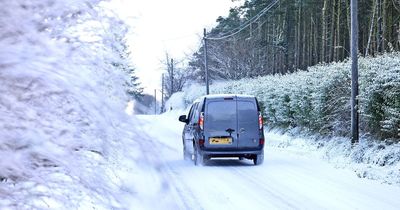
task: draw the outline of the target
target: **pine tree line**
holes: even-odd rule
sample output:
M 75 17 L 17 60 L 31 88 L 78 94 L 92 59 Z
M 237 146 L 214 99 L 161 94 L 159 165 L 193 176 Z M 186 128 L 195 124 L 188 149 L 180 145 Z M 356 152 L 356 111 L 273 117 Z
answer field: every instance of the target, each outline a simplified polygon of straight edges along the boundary
M 235 36 L 222 40 L 209 40 L 209 66 L 211 78 L 236 79 L 279 73 L 283 74 L 292 72 L 300 69 L 304 70 L 308 67 L 320 63 L 327 63 L 341 61 L 349 57 L 350 47 L 350 0 L 280 0 L 274 8 Z M 359 2 L 359 53 L 363 56 L 369 55 L 373 56 L 387 52 L 400 51 L 400 0 L 364 0 Z M 206 35 L 209 37 L 218 37 L 236 28 L 256 15 L 275 0 L 247 0 L 242 6 L 231 9 L 228 17 L 218 17 L 216 26 Z M 194 78 L 199 79 L 204 79 L 203 66 L 203 46 L 191 58 L 189 68 Z

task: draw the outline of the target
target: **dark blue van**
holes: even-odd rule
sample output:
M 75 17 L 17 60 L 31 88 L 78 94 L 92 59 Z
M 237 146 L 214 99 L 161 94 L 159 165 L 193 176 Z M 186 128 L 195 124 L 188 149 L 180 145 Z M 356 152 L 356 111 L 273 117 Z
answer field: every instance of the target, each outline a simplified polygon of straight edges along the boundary
M 179 117 L 179 121 L 184 122 L 185 124 L 182 136 L 183 142 L 183 153 L 185 159 L 193 159 L 196 165 L 200 165 L 210 158 L 219 157 L 234 157 L 252 159 L 255 165 L 262 164 L 264 157 L 263 146 L 264 148 L 264 139 L 262 115 L 256 97 L 247 95 L 230 95 L 225 94 L 221 95 L 210 95 L 204 96 L 198 99 L 193 103 L 187 116 L 183 115 Z

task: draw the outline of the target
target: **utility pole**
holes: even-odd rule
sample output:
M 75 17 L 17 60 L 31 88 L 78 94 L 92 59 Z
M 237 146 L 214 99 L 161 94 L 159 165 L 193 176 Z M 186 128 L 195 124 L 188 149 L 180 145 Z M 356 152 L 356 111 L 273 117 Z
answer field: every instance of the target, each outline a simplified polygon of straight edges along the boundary
M 162 75 L 162 80 L 161 95 L 161 111 L 159 112 L 163 113 L 164 111 L 164 72 Z
M 351 0 L 351 50 L 352 66 L 351 99 L 351 118 L 352 140 L 352 144 L 355 144 L 359 142 L 359 121 L 358 108 L 359 110 L 358 103 L 358 76 L 358 20 L 358 0 Z
M 157 115 L 157 98 L 156 94 L 157 90 L 155 88 L 154 91 L 154 103 L 155 111 L 155 115 Z
M 206 95 L 210 94 L 209 93 L 209 87 L 208 72 L 207 55 L 207 43 L 206 30 L 204 27 L 204 37 L 203 35 L 204 43 L 204 60 L 205 74 L 206 90 Z
M 174 62 L 172 58 L 171 61 L 171 82 L 170 80 L 171 84 L 171 89 L 170 87 L 171 91 L 171 97 L 174 92 L 173 79 L 174 81 L 174 63 L 172 62 Z

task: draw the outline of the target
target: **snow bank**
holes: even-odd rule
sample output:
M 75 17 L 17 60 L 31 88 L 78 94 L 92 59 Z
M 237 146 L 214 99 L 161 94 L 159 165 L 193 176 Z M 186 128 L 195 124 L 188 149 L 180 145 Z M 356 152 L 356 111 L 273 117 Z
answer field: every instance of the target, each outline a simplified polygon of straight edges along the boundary
M 361 139 L 360 143 L 354 146 L 351 145 L 350 139 L 342 137 L 324 137 L 319 135 L 301 134 L 298 129 L 293 129 L 288 132 L 284 132 L 281 130 L 274 129 L 265 133 L 266 139 L 266 146 L 275 147 L 305 155 L 323 159 L 329 162 L 339 168 L 349 168 L 355 172 L 360 178 L 366 178 L 380 181 L 384 183 L 393 184 L 400 186 L 400 144 L 394 144 L 388 145 L 383 142 L 379 142 L 363 139 Z
M 122 23 L 102 13 L 102 9 L 96 5 L 99 1 L 17 1 L 1 1 L 0 6 L 0 164 L 0 209 L 119 209 L 124 208 L 125 197 L 142 191 L 137 186 L 123 184 L 123 179 L 137 171 L 146 171 L 132 160 L 140 161 L 140 147 L 132 139 L 140 136 L 133 127 L 139 124 L 128 118 L 124 111 L 127 102 L 124 86 L 127 76 L 124 72 L 117 68 L 117 63 L 123 63 L 118 51 L 121 47 L 116 36 L 123 35 L 125 29 Z M 139 181 L 130 181 L 136 185 Z
M 185 109 L 185 108 L 187 105 L 183 99 L 184 99 L 183 94 L 184 96 L 184 92 L 179 92 L 175 93 L 166 101 L 165 106 L 167 107 L 165 107 L 167 111 L 179 109 Z

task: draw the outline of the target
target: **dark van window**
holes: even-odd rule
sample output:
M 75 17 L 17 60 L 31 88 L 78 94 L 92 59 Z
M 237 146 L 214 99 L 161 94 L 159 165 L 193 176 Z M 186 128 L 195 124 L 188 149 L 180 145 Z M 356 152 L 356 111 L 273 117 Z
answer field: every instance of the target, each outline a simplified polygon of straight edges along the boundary
M 238 111 L 239 121 L 243 123 L 258 123 L 258 115 L 257 108 L 255 104 L 255 103 L 248 101 L 238 101 Z
M 196 115 L 198 104 L 199 103 L 195 103 L 193 106 L 193 108 L 191 116 L 190 115 L 191 122 L 196 122 L 197 120 L 196 119 Z
M 201 109 L 200 107 L 200 103 L 196 103 L 195 110 L 193 112 L 193 116 L 192 118 L 194 122 L 198 122 L 199 121 L 200 109 Z
M 217 101 L 215 102 L 209 102 L 208 104 L 207 111 L 205 119 L 205 125 L 213 129 L 220 129 L 220 127 L 226 129 L 227 124 L 230 125 L 228 124 L 236 123 L 236 101 Z
M 195 110 L 196 103 L 195 105 L 194 103 L 191 107 L 187 117 L 187 119 L 191 120 L 194 112 Z

